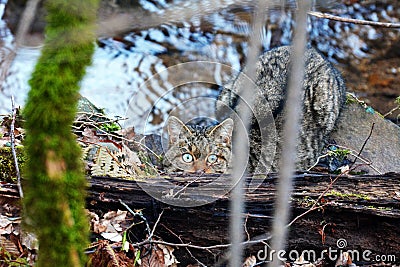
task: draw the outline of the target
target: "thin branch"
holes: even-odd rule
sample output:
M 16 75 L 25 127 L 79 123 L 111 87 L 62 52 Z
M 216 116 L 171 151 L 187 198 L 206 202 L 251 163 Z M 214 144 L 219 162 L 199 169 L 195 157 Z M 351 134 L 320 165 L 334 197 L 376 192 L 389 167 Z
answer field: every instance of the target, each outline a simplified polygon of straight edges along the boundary
M 172 5 L 165 9 L 160 13 L 155 13 L 145 12 L 142 10 L 131 10 L 128 12 L 116 14 L 107 17 L 99 18 L 97 30 L 97 36 L 101 38 L 114 36 L 134 29 L 145 29 L 158 26 L 162 24 L 179 21 L 187 21 L 194 18 L 202 17 L 233 5 L 247 6 L 252 5 L 257 1 L 251 0 L 217 0 L 219 1 L 201 0 L 203 1 L 192 2 L 188 5 L 176 4 L 178 5 Z M 393 28 L 400 28 L 400 23 L 392 23 L 368 21 L 364 20 L 345 18 L 330 14 L 312 11 L 307 12 L 312 16 L 343 22 L 380 27 Z
M 334 184 L 339 178 L 345 174 L 349 173 L 347 172 L 343 173 L 342 173 L 336 176 L 327 187 L 319 196 L 315 201 L 311 208 L 294 218 L 287 226 L 288 227 L 289 227 L 295 222 L 299 219 L 307 214 L 312 211 L 326 205 L 330 204 L 329 202 L 317 207 L 318 202 L 319 202 L 326 193 L 331 189 Z
M 292 225 L 301 218 L 308 214 L 309 213 L 315 210 L 317 210 L 332 203 L 333 202 L 328 202 L 317 206 L 316 203 L 318 203 L 319 200 L 315 200 L 315 202 L 313 206 L 306 211 L 294 218 L 291 222 L 286 225 L 286 227 L 290 227 Z M 326 194 L 326 192 L 322 193 L 325 194 Z
M 312 166 L 307 169 L 307 171 L 311 171 L 315 166 L 317 166 L 321 159 L 322 159 L 329 156 L 331 154 L 327 153 L 326 154 L 319 156 L 316 161 Z
M 17 47 L 23 44 L 23 41 L 35 16 L 38 5 L 41 1 L 42 0 L 28 0 L 26 4 L 26 6 L 21 17 L 21 19 L 18 26 L 15 38 L 15 41 L 17 45 Z
M 131 245 L 135 247 L 140 247 L 147 244 L 160 244 L 169 246 L 180 247 L 194 248 L 195 249 L 203 250 L 222 249 L 230 248 L 231 244 L 225 244 L 206 246 L 200 246 L 187 243 L 181 244 L 156 240 L 144 240 L 144 241 L 137 243 Z M 250 243 L 248 242 L 243 242 L 246 243 Z
M 318 203 L 321 199 L 332 187 L 337 180 L 342 176 L 349 173 L 352 169 L 347 170 L 347 171 L 340 174 L 335 177 L 327 187 L 319 196 L 315 201 L 311 208 L 306 211 L 295 218 L 286 226 L 291 226 L 294 222 L 308 213 L 316 209 L 318 209 L 331 203 L 332 202 L 328 202 L 324 204 L 321 206 L 317 206 Z
M 370 138 L 373 132 L 373 131 L 375 124 L 376 123 L 372 123 L 372 125 L 368 136 L 365 140 L 360 150 L 357 155 L 357 156 L 353 162 L 352 163 L 350 167 L 352 167 L 361 154 Z
M 249 214 L 246 214 L 244 222 L 244 227 L 243 225 L 247 238 L 247 240 L 250 240 L 250 235 L 247 228 L 247 224 L 249 216 Z
M 347 147 L 335 144 L 328 144 L 331 145 L 336 146 L 336 147 L 350 151 L 350 155 L 364 163 L 363 165 L 364 165 L 368 166 L 379 174 L 382 175 L 383 173 L 376 168 L 371 162 L 354 153 L 355 151 Z M 325 154 L 318 157 L 316 161 L 311 167 L 306 170 L 309 171 L 310 171 L 318 164 L 321 159 L 326 157 L 330 156 L 329 152 Z M 353 165 L 349 167 L 351 167 L 354 165 L 352 164 Z M 351 168 L 354 169 L 356 168 Z
M 326 13 L 311 11 L 309 11 L 308 14 L 315 17 L 344 22 L 356 24 L 374 26 L 378 27 L 395 28 L 400 28 L 400 24 L 398 23 L 393 23 L 379 22 L 371 21 L 356 19 L 349 18 L 345 18 L 330 14 Z
M 175 198 L 188 187 L 192 184 L 198 181 L 203 177 L 200 176 L 198 177 L 192 181 L 189 182 L 179 190 L 171 197 L 174 198 Z
M 383 118 L 386 118 L 388 116 L 394 114 L 392 113 L 398 110 L 400 110 L 400 106 L 398 106 L 394 108 L 390 110 L 390 111 L 383 115 Z
M 10 52 L 5 59 L 1 67 L 0 82 L 0 90 L 7 75 L 9 69 L 17 53 L 18 48 L 22 45 L 23 40 L 25 37 L 33 20 L 37 7 L 41 0 L 28 0 L 25 8 L 22 15 L 15 35 L 15 50 L 10 49 L 9 48 Z
M 15 105 L 14 98 L 15 97 L 11 96 L 12 110 L 12 119 L 10 128 L 11 146 L 13 158 L 14 160 L 17 177 L 17 185 L 19 192 L 20 197 L 23 198 L 24 196 L 21 184 L 21 177 L 19 167 L 18 160 L 15 147 L 15 133 L 14 133 L 16 117 L 16 110 Z
M 186 250 L 189 254 L 197 263 L 203 267 L 208 267 L 204 264 L 193 255 L 189 249 L 190 248 L 185 247 Z M 161 224 L 165 229 L 181 241 L 182 244 L 184 244 L 184 243 L 181 237 L 175 233 L 167 227 L 165 225 Z M 215 256 L 209 249 L 208 252 L 209 252 Z
M 135 212 L 126 204 L 120 199 L 119 198 L 119 202 L 134 216 L 138 216 L 139 217 L 145 222 L 146 226 L 146 230 L 149 236 L 151 236 L 152 230 L 151 232 L 150 227 L 147 220 L 143 215 L 143 214 L 140 213 L 142 212 Z
M 148 238 L 149 240 L 153 238 L 152 237 L 154 236 L 154 233 L 157 227 L 158 223 L 159 223 L 162 216 L 164 212 L 164 210 L 162 210 L 158 217 L 156 222 L 155 223 L 151 232 Z
M 366 160 L 361 157 L 358 156 L 353 153 L 349 154 L 357 159 L 358 159 L 365 163 L 361 165 L 365 165 L 368 166 L 374 170 L 380 175 L 384 174 L 380 171 L 375 167 L 374 167 L 372 163 Z M 355 167 L 351 169 L 355 169 L 360 166 L 358 164 L 356 167 Z

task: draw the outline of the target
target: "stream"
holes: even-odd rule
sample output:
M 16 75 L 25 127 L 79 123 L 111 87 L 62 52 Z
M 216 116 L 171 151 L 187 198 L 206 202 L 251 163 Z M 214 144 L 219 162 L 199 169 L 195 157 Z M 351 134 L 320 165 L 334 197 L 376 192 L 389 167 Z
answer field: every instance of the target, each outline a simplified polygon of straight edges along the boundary
M 215 99 L 222 85 L 232 79 L 232 75 L 243 68 L 247 52 L 252 6 L 233 4 L 218 11 L 185 21 L 171 22 L 144 29 L 135 29 L 127 33 L 97 40 L 93 61 L 81 83 L 81 94 L 97 106 L 104 109 L 109 116 L 129 117 L 124 126 L 134 126 L 137 131 L 155 132 L 162 126 L 167 113 L 182 114 L 196 112 L 206 116 L 212 116 Z M 369 88 L 370 76 L 365 78 L 366 87 L 363 87 L 362 78 L 357 71 L 362 71 L 361 66 L 367 71 L 369 64 L 382 58 L 400 41 L 400 29 L 389 29 L 331 21 L 309 16 L 308 35 L 309 43 L 320 51 L 337 67 L 341 70 L 348 81 L 349 91 L 354 91 L 361 97 L 374 97 L 383 103 L 381 112 L 386 112 L 395 97 L 400 95 L 400 56 L 395 55 L 393 61 L 382 71 L 391 77 L 390 84 L 378 92 Z M 16 57 L 2 80 L 2 90 L 0 94 L 0 115 L 10 111 L 11 105 L 10 97 L 13 95 L 17 104 L 23 106 L 29 90 L 28 82 L 29 77 L 40 54 L 40 45 L 19 48 Z M 345 17 L 375 21 L 399 22 L 400 5 L 395 1 L 359 1 L 317 1 L 313 10 L 327 12 Z M 259 35 L 263 42 L 263 51 L 282 45 L 291 44 L 295 8 L 292 1 L 287 1 L 286 5 L 277 6 L 269 10 L 264 29 Z M 13 35 L 4 13 L 7 4 L 4 0 L 0 0 L 0 62 L 4 73 L 4 61 L 10 50 L 14 49 Z M 137 3 L 138 7 L 146 12 L 160 12 L 173 6 L 183 4 L 180 0 L 171 1 L 161 0 L 143 1 Z M 194 6 L 197 1 L 191 0 Z M 384 80 L 388 77 L 377 77 Z

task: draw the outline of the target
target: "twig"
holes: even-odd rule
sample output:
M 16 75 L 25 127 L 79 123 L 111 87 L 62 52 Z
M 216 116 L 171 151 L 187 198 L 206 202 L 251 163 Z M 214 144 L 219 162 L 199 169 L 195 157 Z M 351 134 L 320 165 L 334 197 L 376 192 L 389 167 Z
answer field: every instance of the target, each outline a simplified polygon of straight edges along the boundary
M 178 194 L 185 190 L 186 188 L 195 182 L 196 182 L 203 177 L 200 176 L 198 177 L 192 181 L 189 182 L 179 190 L 172 196 L 172 198 L 176 198 Z
M 245 6 L 254 5 L 255 1 L 251 0 L 217 0 L 212 1 L 204 0 L 193 3 L 189 6 L 185 6 L 184 13 L 182 5 L 172 5 L 161 12 L 163 13 L 152 13 L 144 12 L 141 10 L 130 10 L 130 13 L 114 14 L 111 16 L 98 19 L 97 36 L 101 38 L 114 36 L 133 29 L 143 29 L 160 26 L 160 24 L 177 21 L 187 21 L 194 17 L 198 18 L 218 11 L 230 5 L 240 5 Z M 309 11 L 309 15 L 321 18 L 329 19 L 344 22 L 390 28 L 400 28 L 400 24 L 396 23 L 389 23 L 369 21 L 345 18 L 325 13 Z M 271 1 L 270 6 L 279 1 Z
M 353 162 L 352 163 L 350 167 L 351 168 L 359 157 L 364 149 L 373 132 L 374 127 L 375 123 L 372 123 L 372 124 L 369 135 L 368 136 L 365 140 L 360 150 L 357 155 L 357 156 Z
M 311 167 L 307 169 L 307 171 L 311 171 L 315 166 L 317 166 L 321 159 L 329 156 L 329 153 L 326 153 L 326 154 L 319 156 L 316 161 Z
M 390 110 L 390 111 L 383 115 L 383 118 L 385 118 L 390 115 L 394 113 L 393 112 L 397 111 L 395 110 L 400 110 L 400 106 L 398 106 L 394 108 Z
M 111 119 L 102 113 L 96 112 L 91 112 L 79 111 L 75 113 L 78 115 L 87 115 L 90 117 L 88 118 L 95 117 L 103 118 L 109 120 Z M 119 118 L 114 118 L 116 119 L 110 121 L 114 122 L 117 122 L 121 120 L 128 120 L 129 118 L 127 117 L 123 118 L 125 117 L 116 116 Z
M 243 214 L 243 216 L 250 218 L 260 218 L 267 219 L 271 219 L 274 217 L 272 216 L 266 215 L 252 214 L 246 213 L 248 214 Z
M 137 216 L 141 218 L 145 223 L 146 225 L 146 229 L 149 236 L 151 236 L 152 230 L 151 232 L 150 227 L 147 220 L 143 215 L 143 214 L 140 213 L 142 212 L 135 212 L 126 204 L 120 199 L 119 198 L 119 202 L 134 216 Z
M 332 223 L 328 223 L 324 224 L 322 228 L 320 233 L 321 235 L 322 240 L 322 244 L 325 244 L 326 235 L 325 232 L 325 228 L 328 226 L 332 225 Z
M 293 224 L 298 220 L 306 215 L 311 212 L 315 210 L 319 209 L 332 203 L 333 202 L 328 202 L 321 205 L 317 206 L 318 202 L 320 199 L 320 197 L 314 202 L 313 206 L 306 211 L 294 218 L 286 227 L 290 227 Z M 324 191 L 320 196 L 321 196 L 325 195 L 327 191 Z
M 208 267 L 204 264 L 193 255 L 190 250 L 186 247 L 185 248 L 186 250 L 193 259 L 200 265 L 204 267 Z M 179 236 L 163 224 L 161 224 L 165 229 L 181 241 L 182 244 L 184 244 L 184 243 L 180 236 Z M 208 252 L 209 252 L 214 255 L 209 249 Z
M 347 147 L 335 144 L 329 144 L 339 148 L 349 150 L 350 152 L 349 156 L 350 155 L 354 157 L 359 160 L 360 160 L 364 163 L 366 163 L 362 165 L 366 165 L 368 166 L 379 174 L 382 175 L 383 173 L 376 168 L 372 163 L 365 159 L 354 153 L 353 152 L 355 151 Z M 324 158 L 330 155 L 327 153 L 317 158 L 316 162 L 308 169 L 306 170 L 309 171 L 313 168 L 319 163 L 320 159 Z M 354 167 L 353 169 L 355 169 Z M 353 167 L 353 164 L 352 165 Z
M 11 97 L 12 109 L 12 119 L 10 128 L 11 146 L 13 158 L 14 160 L 17 177 L 17 185 L 19 192 L 20 197 L 23 198 L 24 196 L 21 184 L 21 177 L 19 167 L 18 160 L 15 147 L 15 136 L 14 132 L 16 116 L 16 111 L 14 99 L 14 98 L 13 94 Z
M 156 222 L 155 223 L 151 232 L 148 238 L 149 240 L 153 238 L 152 237 L 154 236 L 154 233 L 158 224 L 159 223 L 162 216 L 164 212 L 164 210 L 162 210 L 158 217 Z
M 181 244 L 174 243 L 156 240 L 149 240 L 146 239 L 146 240 L 131 245 L 135 247 L 140 247 L 147 244 L 160 244 L 169 246 L 180 247 L 184 247 L 197 249 L 202 250 L 221 249 L 225 249 L 230 247 L 232 245 L 230 244 L 225 244 L 206 246 L 200 246 L 187 243 Z M 249 242 L 245 242 L 243 243 L 247 243 Z
M 383 173 L 377 169 L 377 168 L 372 165 L 372 163 L 352 153 L 350 155 L 356 158 L 357 159 L 358 159 L 365 163 L 366 164 L 362 164 L 362 165 L 366 165 L 373 169 L 374 170 L 379 174 L 382 175 Z M 357 166 L 353 168 L 351 169 L 355 169 L 361 165 L 357 165 Z
M 321 207 L 322 206 L 318 206 L 317 208 L 317 205 L 319 201 L 332 187 L 335 182 L 342 176 L 348 172 L 344 172 L 346 173 L 342 173 L 336 176 L 327 187 L 319 196 L 315 201 L 311 208 L 294 218 L 287 226 L 288 227 L 289 227 L 295 222 L 299 219 L 307 214 L 312 211 Z M 324 206 L 330 203 L 325 203 L 323 206 Z
M 247 238 L 247 240 L 250 240 L 250 235 L 247 228 L 247 223 L 249 216 L 249 214 L 246 214 L 244 222 L 244 227 L 243 225 Z
M 344 22 L 350 23 L 363 25 L 367 25 L 379 27 L 392 28 L 400 28 L 400 24 L 398 23 L 393 23 L 379 22 L 363 20 L 349 18 L 345 18 L 330 14 L 326 13 L 311 11 L 309 11 L 308 14 L 315 17 Z
M 141 142 L 136 141 L 134 140 L 130 140 L 130 141 L 135 143 L 144 148 L 152 154 L 159 160 L 163 159 L 162 158 L 162 156 L 157 154 L 151 149 L 147 146 Z M 141 140 L 145 139 L 145 136 L 141 139 Z

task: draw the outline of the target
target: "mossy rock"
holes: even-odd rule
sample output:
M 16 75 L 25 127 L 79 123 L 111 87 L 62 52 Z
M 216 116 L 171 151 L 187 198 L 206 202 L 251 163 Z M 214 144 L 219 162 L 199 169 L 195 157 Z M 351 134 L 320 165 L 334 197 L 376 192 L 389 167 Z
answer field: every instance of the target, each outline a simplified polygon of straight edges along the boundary
M 0 148 L 0 181 L 3 182 L 16 182 L 17 179 L 17 175 L 14 160 L 12 153 L 11 147 L 4 147 Z M 25 158 L 23 154 L 23 148 L 24 147 L 20 146 L 16 148 L 17 156 L 20 171 L 22 169 L 25 161 Z

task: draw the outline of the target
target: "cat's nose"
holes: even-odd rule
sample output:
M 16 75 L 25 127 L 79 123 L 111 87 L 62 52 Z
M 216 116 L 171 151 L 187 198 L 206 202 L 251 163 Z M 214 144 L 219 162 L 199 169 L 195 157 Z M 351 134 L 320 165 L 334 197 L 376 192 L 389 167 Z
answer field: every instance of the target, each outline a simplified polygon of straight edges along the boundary
M 194 172 L 198 175 L 201 175 L 206 173 L 207 172 L 203 169 L 199 169 L 201 170 L 196 170 L 196 172 Z
M 202 161 L 199 161 L 195 162 L 194 166 L 194 170 L 196 174 L 202 174 L 207 173 L 208 169 L 209 169 L 207 165 L 203 162 Z

